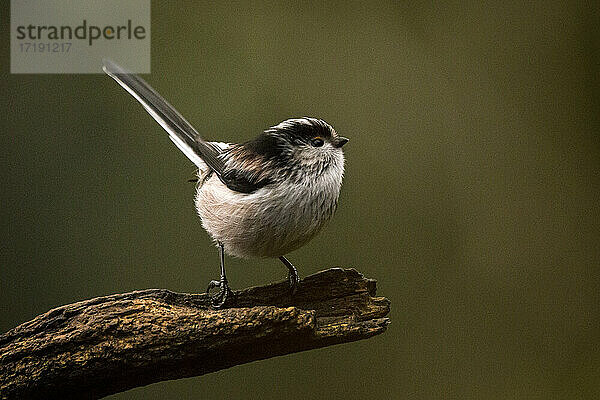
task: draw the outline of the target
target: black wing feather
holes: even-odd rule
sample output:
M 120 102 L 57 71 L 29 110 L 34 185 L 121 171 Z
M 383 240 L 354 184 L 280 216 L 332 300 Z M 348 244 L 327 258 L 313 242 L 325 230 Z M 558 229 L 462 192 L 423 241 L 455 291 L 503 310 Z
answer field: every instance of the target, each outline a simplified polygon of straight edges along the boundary
M 270 178 L 257 178 L 244 169 L 227 169 L 223 175 L 223 181 L 230 190 L 249 194 L 273 182 Z

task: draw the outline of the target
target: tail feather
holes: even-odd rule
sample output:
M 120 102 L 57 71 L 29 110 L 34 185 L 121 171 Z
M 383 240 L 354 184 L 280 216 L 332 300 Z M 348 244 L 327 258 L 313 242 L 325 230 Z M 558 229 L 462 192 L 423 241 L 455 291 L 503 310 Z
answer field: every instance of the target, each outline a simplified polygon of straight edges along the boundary
M 200 168 L 207 166 L 220 177 L 224 168 L 224 164 L 220 157 L 222 147 L 214 143 L 203 140 L 193 126 L 148 84 L 144 80 L 113 62 L 105 59 L 103 63 L 103 70 L 133 96 L 145 109 L 167 132 L 172 142 L 195 164 Z

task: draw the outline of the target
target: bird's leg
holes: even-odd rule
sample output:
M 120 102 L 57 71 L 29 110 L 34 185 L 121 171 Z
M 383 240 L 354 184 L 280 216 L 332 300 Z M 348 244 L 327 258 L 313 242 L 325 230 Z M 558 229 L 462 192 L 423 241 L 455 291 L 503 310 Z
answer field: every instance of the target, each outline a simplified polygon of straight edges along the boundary
M 296 293 L 300 280 L 296 269 L 292 263 L 283 256 L 278 257 L 288 269 L 289 270 L 288 277 L 289 282 L 292 295 Z
M 218 287 L 220 288 L 219 293 L 212 297 L 212 303 L 213 307 L 217 309 L 222 308 L 231 292 L 228 283 L 225 272 L 224 259 L 224 249 L 223 244 L 219 242 L 220 263 L 221 273 L 220 280 L 218 281 L 214 280 L 210 281 L 207 289 L 207 293 L 209 293 L 211 289 Z

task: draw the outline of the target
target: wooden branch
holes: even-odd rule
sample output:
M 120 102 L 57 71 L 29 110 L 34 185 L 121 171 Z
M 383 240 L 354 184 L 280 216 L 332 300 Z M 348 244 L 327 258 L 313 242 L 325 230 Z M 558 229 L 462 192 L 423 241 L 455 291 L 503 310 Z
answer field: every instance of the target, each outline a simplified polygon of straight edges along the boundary
M 0 399 L 97 398 L 159 381 L 201 375 L 256 360 L 367 338 L 384 332 L 388 324 L 389 300 L 375 296 L 376 282 L 351 269 L 334 268 L 311 275 L 303 280 L 296 295 L 291 299 L 287 281 L 235 292 L 229 309 L 213 310 L 207 295 L 175 293 L 164 289 L 151 289 L 96 298 L 56 308 L 29 321 L 0 336 Z

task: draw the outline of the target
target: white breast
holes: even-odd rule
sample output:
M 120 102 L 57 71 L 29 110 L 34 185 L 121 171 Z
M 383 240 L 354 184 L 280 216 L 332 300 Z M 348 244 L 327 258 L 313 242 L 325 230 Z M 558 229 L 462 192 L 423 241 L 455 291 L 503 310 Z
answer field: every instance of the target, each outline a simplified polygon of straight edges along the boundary
M 342 180 L 344 159 L 341 150 L 335 161 L 320 175 L 306 179 L 299 183 L 284 182 L 268 185 L 250 194 L 235 192 L 229 189 L 213 173 L 198 189 L 196 195 L 196 207 L 204 227 L 214 240 L 223 244 L 226 252 L 231 255 L 241 257 L 277 257 L 299 248 L 312 238 L 332 216 L 336 208 Z

